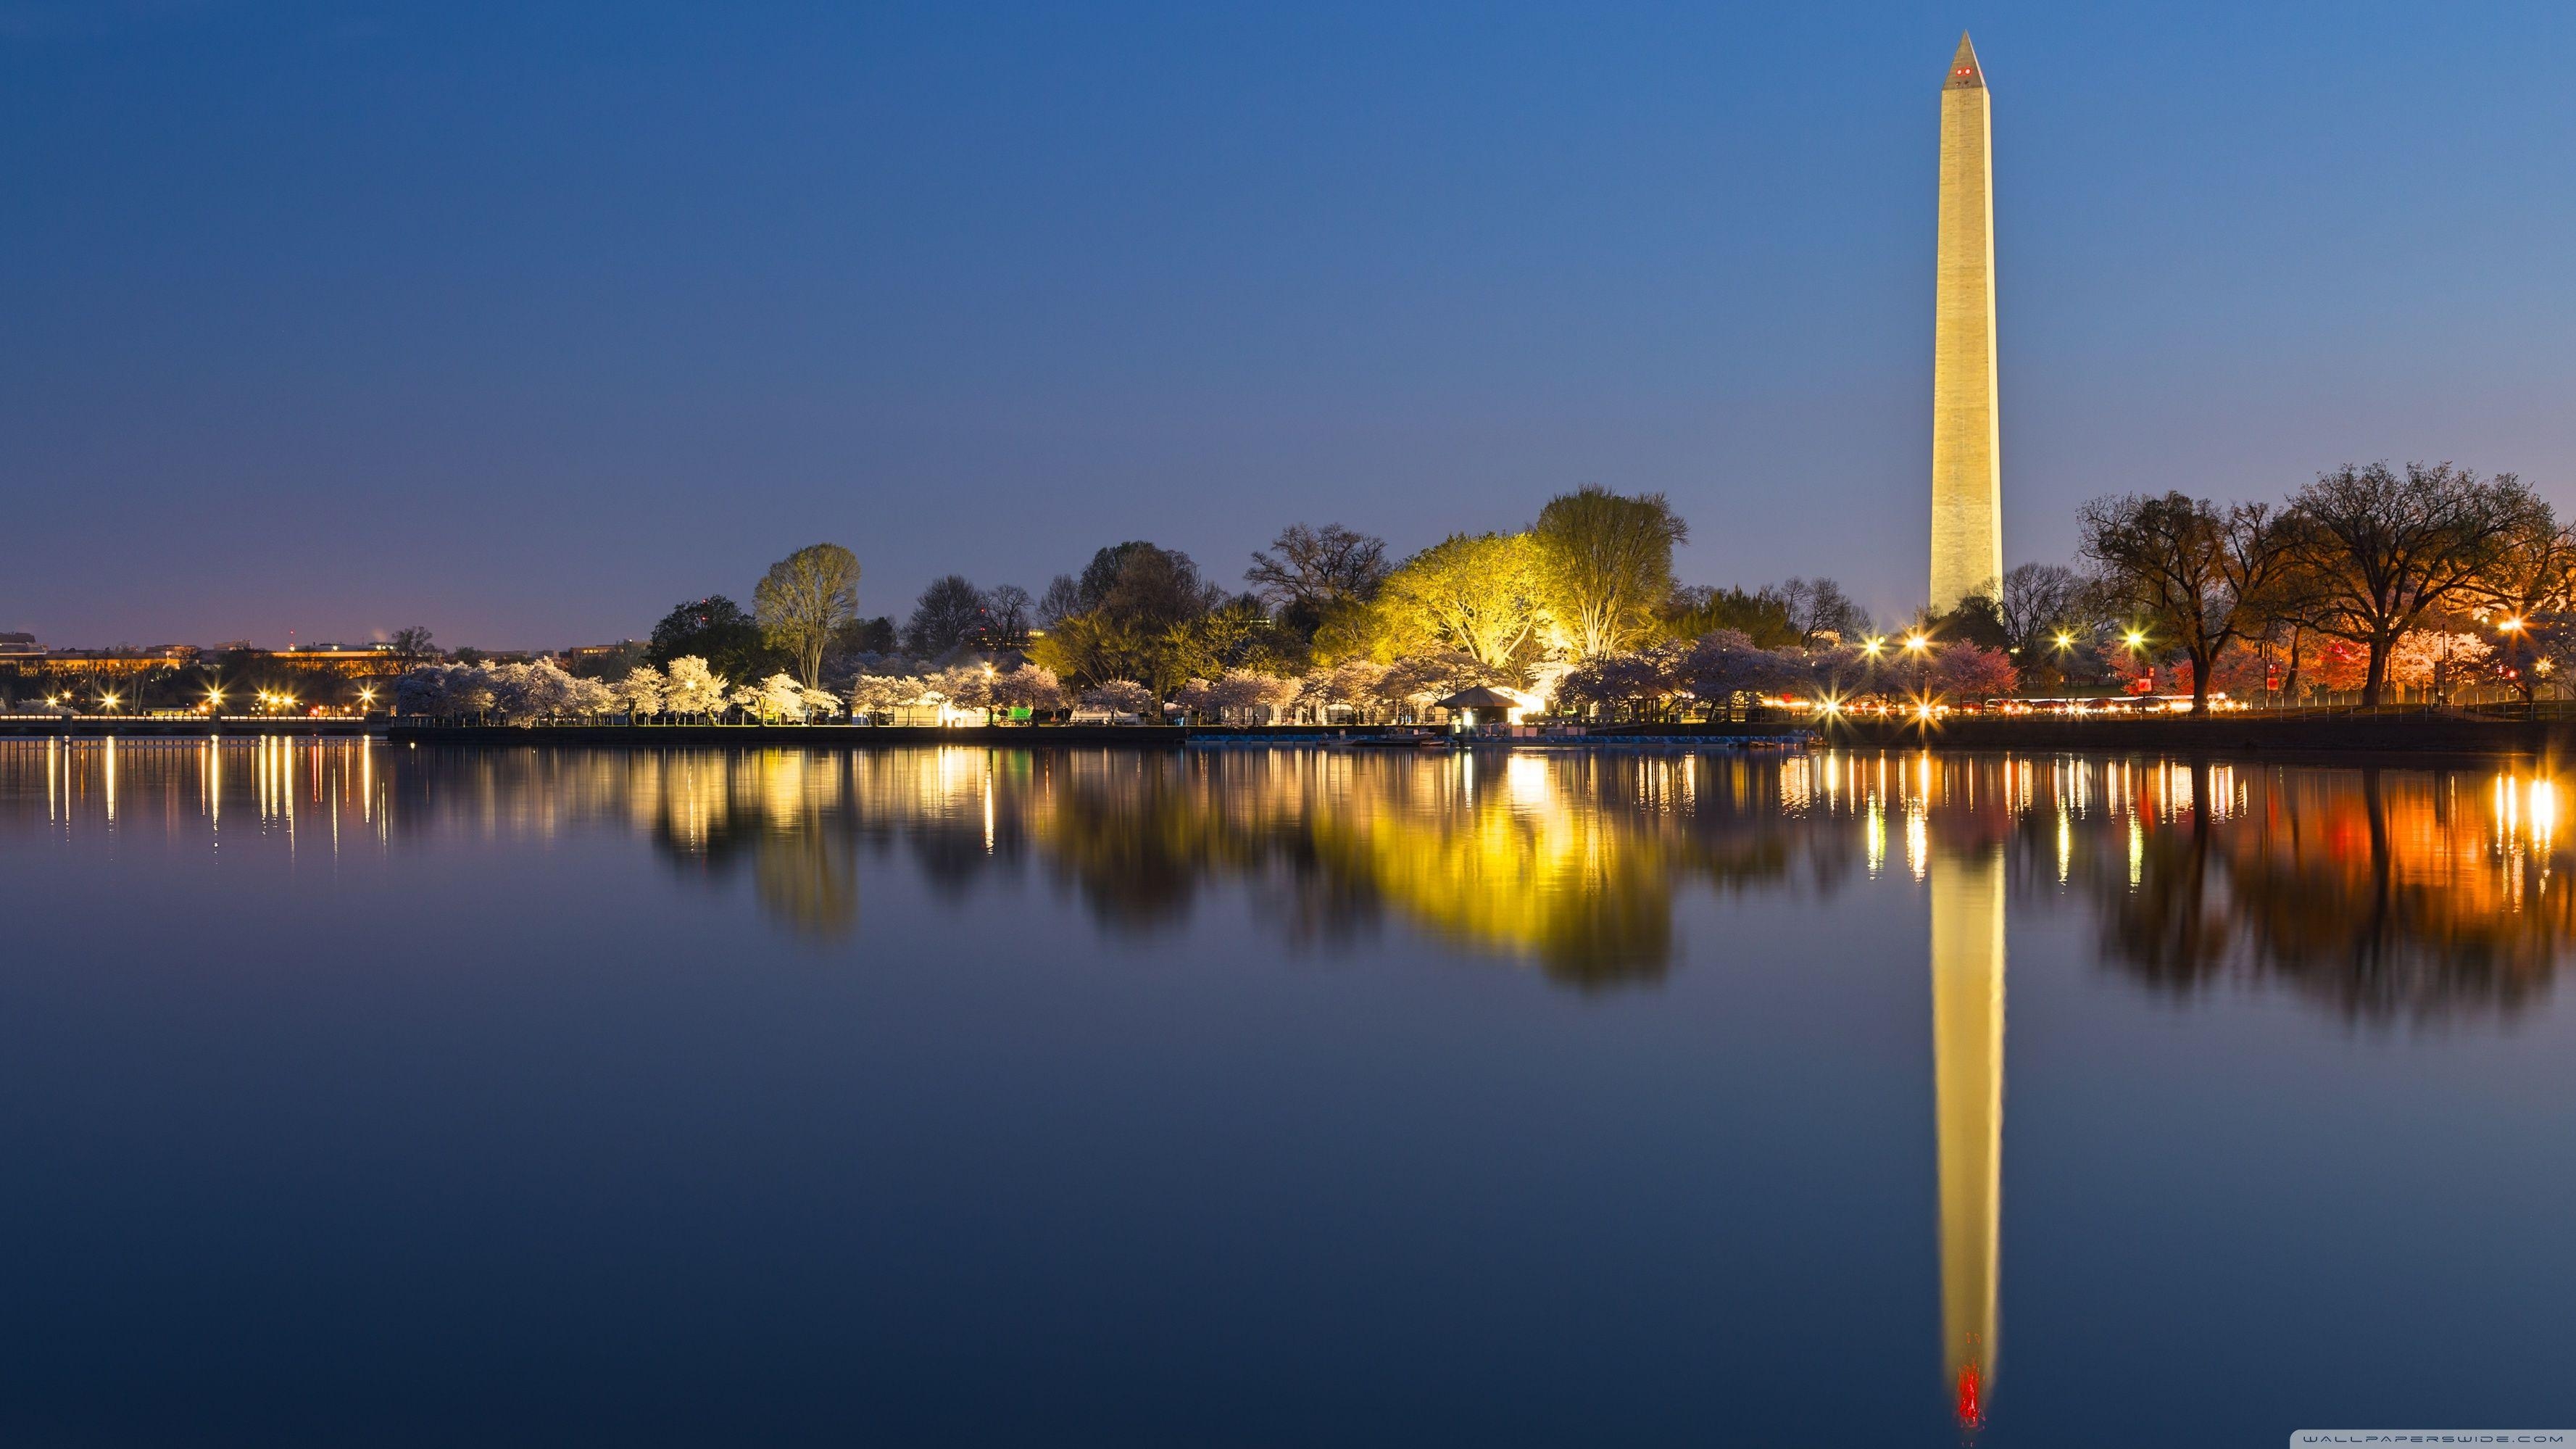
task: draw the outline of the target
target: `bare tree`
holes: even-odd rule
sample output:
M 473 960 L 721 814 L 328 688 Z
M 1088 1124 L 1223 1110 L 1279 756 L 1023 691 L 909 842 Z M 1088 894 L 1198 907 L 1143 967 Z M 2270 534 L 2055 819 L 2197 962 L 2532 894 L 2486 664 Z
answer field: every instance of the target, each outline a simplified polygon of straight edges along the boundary
M 1997 598 L 1997 611 L 2012 648 L 2022 651 L 2032 659 L 2060 633 L 2071 633 L 2090 622 L 2086 605 L 2092 590 L 2091 581 L 2070 566 L 2033 561 L 2018 565 L 2003 576 Z
M 921 594 L 904 630 L 904 648 L 914 657 L 930 661 L 953 650 L 984 626 L 987 617 L 985 595 L 965 576 L 953 574 L 933 581 Z
M 2367 651 L 2363 705 L 2377 705 L 2387 680 L 2388 657 L 2398 638 L 2434 610 L 2471 599 L 2479 579 L 2495 568 L 2515 538 L 2544 527 L 2545 505 L 2511 473 L 2486 479 L 2450 464 L 2406 464 L 2402 476 L 2382 463 L 2323 473 L 2293 500 L 2291 526 L 2297 538 L 2295 578 L 2301 615 L 2311 629 L 2362 645 Z
M 859 563 L 849 549 L 836 544 L 820 543 L 798 550 L 772 566 L 754 590 L 754 613 L 763 637 L 770 646 L 788 651 L 795 661 L 805 688 L 819 687 L 823 655 L 836 629 L 856 616 Z
M 1034 603 L 1028 591 L 1016 585 L 1002 584 L 986 591 L 984 597 L 988 628 L 993 636 L 992 642 L 1001 648 L 1019 648 L 1027 643 L 1032 622 Z
M 2255 614 L 2248 604 L 2273 586 L 2282 569 L 2288 532 L 2265 505 L 2238 504 L 2224 510 L 2176 491 L 2160 496 L 2132 495 L 2094 500 L 2080 513 L 2084 554 L 2100 565 L 2113 595 L 2129 605 L 2150 637 L 2183 651 L 2193 667 L 2193 713 L 2206 713 L 2212 670 L 2224 648 L 2245 633 Z
M 1084 612 L 1088 606 L 1084 600 L 1079 582 L 1071 574 L 1058 574 L 1050 583 L 1037 603 L 1035 617 L 1039 627 L 1052 631 L 1067 618 Z
M 2472 614 L 2494 627 L 2501 639 L 2505 676 L 2528 703 L 2534 696 L 2556 635 L 2564 632 L 2562 616 L 2576 599 L 2576 530 L 2560 527 L 2544 500 L 2516 523 L 2496 558 L 2466 592 Z
M 1782 601 L 1790 626 L 1798 631 L 1800 647 L 1814 648 L 1830 635 L 1835 643 L 1869 633 L 1869 615 L 1831 579 L 1793 577 L 1770 591 Z
M 1310 633 L 1335 607 L 1372 599 L 1390 571 L 1384 541 L 1334 523 L 1317 528 L 1297 523 L 1282 530 L 1267 551 L 1256 551 L 1245 578 L 1266 603 L 1302 632 Z
M 431 630 L 424 626 L 414 625 L 393 631 L 389 641 L 396 661 L 406 671 L 439 658 L 440 652 L 433 643 Z

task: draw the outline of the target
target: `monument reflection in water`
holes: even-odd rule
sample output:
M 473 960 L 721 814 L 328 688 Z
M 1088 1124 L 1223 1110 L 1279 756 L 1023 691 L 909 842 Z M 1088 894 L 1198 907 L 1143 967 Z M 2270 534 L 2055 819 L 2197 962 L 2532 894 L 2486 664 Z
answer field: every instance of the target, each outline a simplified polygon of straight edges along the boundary
M 1683 960 L 1674 919 L 1681 892 L 1800 893 L 1824 903 L 1858 883 L 1902 872 L 1921 885 L 1927 915 L 1943 1370 L 1957 1419 L 1975 1428 L 1992 1413 L 1997 1380 L 2008 907 L 2090 913 L 2101 961 L 2153 992 L 2184 998 L 2225 983 L 2283 992 L 2363 1028 L 2472 1015 L 2511 1016 L 2547 991 L 2572 928 L 2556 779 L 2515 769 L 2327 769 L 2116 759 L 1825 753 L 1801 757 L 1473 753 L 1433 758 L 1319 750 L 1180 753 L 933 749 L 862 752 L 445 751 L 274 741 L 0 743 L 0 830 L 148 833 L 178 847 L 398 856 L 412 842 L 608 830 L 642 836 L 677 875 L 721 891 L 744 879 L 767 916 L 818 950 L 866 938 L 861 863 L 910 860 L 932 893 L 955 896 L 986 876 L 1028 876 L 1079 902 L 1101 932 L 1133 938 L 1180 926 L 1207 891 L 1246 890 L 1269 931 L 1324 953 L 1388 932 L 1414 932 L 1589 994 L 1652 988 Z

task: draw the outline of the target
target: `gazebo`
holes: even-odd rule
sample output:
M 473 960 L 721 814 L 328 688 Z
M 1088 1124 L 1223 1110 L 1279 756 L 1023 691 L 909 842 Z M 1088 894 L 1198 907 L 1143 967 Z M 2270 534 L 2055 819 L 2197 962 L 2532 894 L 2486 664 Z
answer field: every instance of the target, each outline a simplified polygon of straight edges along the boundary
M 1521 699 L 1489 686 L 1479 686 L 1464 690 L 1435 702 L 1435 707 L 1447 710 L 1459 717 L 1464 726 L 1473 727 L 1478 712 L 1509 711 L 1525 707 Z

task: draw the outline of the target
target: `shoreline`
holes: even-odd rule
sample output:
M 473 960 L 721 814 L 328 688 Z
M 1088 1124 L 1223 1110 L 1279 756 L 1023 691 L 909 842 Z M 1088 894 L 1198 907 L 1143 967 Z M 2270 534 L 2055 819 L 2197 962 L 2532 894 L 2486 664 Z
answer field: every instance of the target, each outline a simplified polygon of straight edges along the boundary
M 1252 727 L 1057 725 L 912 726 L 798 725 L 411 725 L 388 719 L 123 719 L 34 717 L 0 718 L 0 740 L 339 738 L 470 748 L 782 748 L 866 750 L 913 747 L 1197 749 L 1334 748 L 1566 752 L 1715 749 L 1762 751 L 1805 748 L 1953 752 L 2116 754 L 2326 760 L 2364 758 L 2576 758 L 2576 719 L 2501 719 L 2462 714 L 2353 714 L 2343 715 L 2174 717 L 2098 720 L 1954 717 L 1927 726 L 1900 719 L 1831 720 L 1818 727 L 1767 721 L 1732 724 L 1612 726 L 1579 736 L 1448 736 L 1397 726 L 1266 726 Z

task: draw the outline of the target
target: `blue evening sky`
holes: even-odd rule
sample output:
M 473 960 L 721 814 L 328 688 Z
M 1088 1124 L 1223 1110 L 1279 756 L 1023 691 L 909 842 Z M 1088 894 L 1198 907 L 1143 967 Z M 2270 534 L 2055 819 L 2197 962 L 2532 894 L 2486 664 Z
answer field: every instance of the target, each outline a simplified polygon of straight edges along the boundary
M 772 558 L 821 538 L 858 550 L 865 610 L 900 614 L 937 573 L 1038 588 L 1103 544 L 1137 536 L 1184 549 L 1226 582 L 1283 523 L 1345 521 L 1411 551 L 1449 532 L 1521 525 L 1549 494 L 1583 482 L 1669 494 L 1693 525 L 1684 579 L 1753 584 L 1795 573 L 1836 575 L 1885 616 L 1924 591 L 1937 88 L 1962 26 L 1973 29 L 1994 92 L 2007 562 L 2067 556 L 2081 500 L 2134 487 L 2274 498 L 2340 461 L 2424 457 L 2525 474 L 2565 510 L 2576 492 L 2576 10 L 2558 4 L 1220 5 L 341 4 L 0 0 L 0 625 L 64 644 L 351 639 L 422 621 L 449 644 L 558 645 L 640 635 L 673 602 L 715 590 L 741 597 Z

